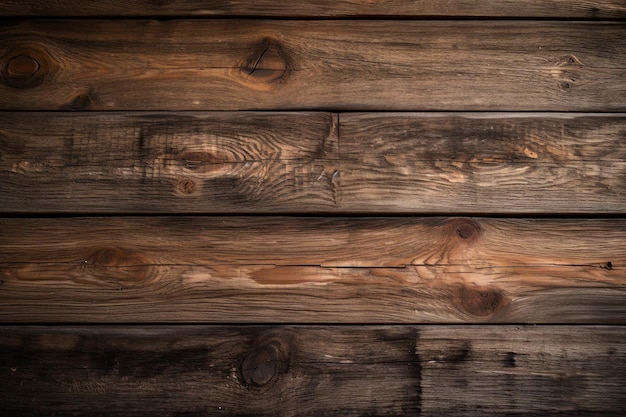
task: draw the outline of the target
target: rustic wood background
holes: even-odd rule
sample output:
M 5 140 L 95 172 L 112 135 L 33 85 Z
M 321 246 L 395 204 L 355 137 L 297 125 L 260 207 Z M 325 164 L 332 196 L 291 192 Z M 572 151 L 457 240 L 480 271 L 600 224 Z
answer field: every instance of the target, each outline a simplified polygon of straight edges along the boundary
M 0 10 L 0 414 L 20 416 L 496 416 L 626 416 L 626 3 L 622 0 L 334 0 L 277 2 L 268 0 L 126 0 L 92 1 L 2 0 Z

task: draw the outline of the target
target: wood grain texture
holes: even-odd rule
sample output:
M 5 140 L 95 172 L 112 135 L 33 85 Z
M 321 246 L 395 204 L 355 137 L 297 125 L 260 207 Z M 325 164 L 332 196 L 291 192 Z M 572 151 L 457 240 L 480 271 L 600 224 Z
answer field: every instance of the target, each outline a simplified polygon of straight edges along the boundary
M 426 114 L 349 113 L 340 115 L 340 174 L 337 182 L 337 194 L 342 210 L 379 213 L 383 212 L 482 213 L 623 213 L 626 206 L 626 119 L 621 115 L 513 114 Z
M 0 113 L 0 191 L 4 196 L 0 204 L 1 212 L 146 212 L 211 213 L 297 211 L 331 211 L 336 205 L 336 181 L 332 176 L 338 162 L 337 115 L 326 113 L 212 113 L 131 113 L 97 114 Z
M 569 220 L 462 218 L 385 218 L 185 217 L 123 218 L 1 219 L 0 229 L 0 322 L 233 322 L 442 323 L 465 322 L 520 323 L 625 323 L 626 224 L 623 219 Z
M 622 214 L 626 207 L 626 116 L 622 114 L 493 113 L 283 113 L 277 112 L 79 113 L 0 112 L 0 212 L 7 213 L 332 213 L 415 214 L 484 213 Z
M 0 415 L 26 416 L 526 416 L 626 416 L 626 45 L 626 3 L 621 0 L 336 0 L 272 2 L 265 0 L 138 0 L 82 1 L 0 0 Z
M 242 326 L 58 327 L 5 327 L 0 328 L 0 383 L 4 411 L 21 416 L 58 415 L 139 416 L 216 415 L 241 416 L 358 416 L 369 415 L 422 416 L 535 415 L 620 416 L 626 411 L 623 399 L 626 394 L 626 329 L 622 327 L 555 326 L 472 326 L 292 326 L 282 327 Z
M 437 416 L 472 416 L 491 415 L 524 416 L 531 415 L 592 416 L 599 415 L 618 416 L 624 413 L 625 375 L 622 369 L 624 340 L 626 333 L 624 328 L 568 326 L 550 327 L 476 327 L 419 327 L 417 349 L 422 364 L 421 377 L 422 415 Z
M 21 415 L 48 415 L 58 412 L 71 415 L 168 416 L 297 416 L 343 415 L 357 416 L 383 413 L 387 415 L 415 415 L 419 410 L 419 358 L 415 353 L 415 330 L 410 328 L 345 329 L 339 328 L 192 327 L 107 327 L 91 326 L 83 328 L 0 328 L 0 384 L 3 388 L 3 408 Z
M 370 20 L 300 21 L 218 19 L 209 21 L 187 20 L 148 21 L 142 20 L 34 20 L 19 22 L 5 21 L 0 27 L 0 109 L 10 110 L 281 110 L 308 109 L 375 110 L 626 111 L 626 26 L 621 22 L 489 21 L 374 21 Z
M 482 0 L 424 0 L 420 1 L 402 0 L 318 0 L 314 2 L 303 0 L 291 0 L 287 2 L 278 2 L 271 0 L 232 0 L 228 1 L 206 0 L 163 1 L 145 0 L 109 0 L 105 2 L 98 2 L 67 0 L 56 0 L 52 2 L 44 0 L 4 0 L 0 5 L 0 16 L 200 16 L 257 16 L 280 17 L 353 17 L 359 16 L 378 17 L 390 16 L 401 17 L 521 17 L 580 18 L 590 19 L 601 18 L 626 18 L 626 5 L 619 0 L 500 0 L 496 1 Z

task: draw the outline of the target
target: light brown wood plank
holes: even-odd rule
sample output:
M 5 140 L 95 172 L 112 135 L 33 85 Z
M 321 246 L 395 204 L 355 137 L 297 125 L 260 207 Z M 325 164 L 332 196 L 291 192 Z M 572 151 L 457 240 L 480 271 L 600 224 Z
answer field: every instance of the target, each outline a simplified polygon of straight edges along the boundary
M 382 1 L 360 0 L 318 0 L 314 2 L 303 0 L 291 0 L 287 2 L 279 2 L 271 0 L 232 0 L 228 1 L 186 0 L 182 1 L 126 0 L 109 0 L 105 2 L 98 2 L 67 0 L 4 0 L 0 5 L 0 16 L 181 16 L 258 16 L 281 17 L 333 17 L 360 16 L 379 17 L 383 16 L 428 17 L 454 16 L 461 17 L 538 17 L 561 18 L 626 18 L 626 5 L 619 0 L 523 0 L 450 0 L 446 1 L 434 0 L 413 1 L 409 0 L 386 0 Z
M 40 20 L 4 23 L 0 28 L 0 109 L 23 110 L 251 110 L 276 109 L 427 110 L 626 111 L 626 26 L 621 22 L 486 21 L 296 21 L 227 19 L 154 21 L 112 20 Z
M 625 323 L 626 223 L 621 219 L 594 219 L 379 218 L 207 217 L 16 219 L 0 219 L 0 320 L 4 322 L 285 322 L 386 323 L 390 322 L 595 323 Z
M 623 399 L 626 394 L 626 332 L 624 327 L 552 326 L 340 326 L 289 326 L 285 327 L 241 326 L 112 327 L 108 326 L 69 327 L 4 327 L 0 327 L 0 381 L 4 411 L 22 416 L 59 414 L 72 415 L 131 416 L 218 415 L 293 416 L 400 415 L 404 416 L 533 415 L 619 416 L 626 411 Z
M 64 113 L 0 112 L 0 212 L 7 213 L 310 213 L 514 213 L 624 214 L 626 206 L 626 116 L 622 114 L 508 113 L 277 113 L 273 112 L 147 113 Z

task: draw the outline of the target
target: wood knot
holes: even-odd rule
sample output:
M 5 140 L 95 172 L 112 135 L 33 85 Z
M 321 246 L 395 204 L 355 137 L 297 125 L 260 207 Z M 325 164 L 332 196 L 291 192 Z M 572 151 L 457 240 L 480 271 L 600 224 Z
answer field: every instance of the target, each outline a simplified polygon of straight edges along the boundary
M 92 92 L 83 92 L 85 93 L 80 93 L 71 98 L 67 105 L 63 109 L 72 111 L 91 110 L 95 108 L 95 105 L 98 101 L 98 97 Z
M 559 66 L 578 66 L 580 67 L 585 66 L 584 65 L 577 56 L 576 56 L 572 54 L 568 54 L 570 55 L 566 55 L 559 58 L 556 65 Z
M 157 270 L 149 258 L 141 253 L 123 248 L 111 246 L 99 248 L 84 260 L 82 268 L 87 269 L 92 276 L 99 278 L 103 282 L 113 283 L 117 286 L 122 283 L 126 286 L 142 285 L 158 277 Z
M 474 316 L 481 317 L 485 317 L 493 315 L 504 307 L 510 303 L 508 299 L 499 289 L 490 287 L 478 286 L 472 286 L 462 285 L 454 290 L 454 301 L 462 310 Z
M 101 266 L 115 266 L 119 264 L 118 259 L 121 258 L 122 252 L 119 248 L 102 248 L 97 251 L 92 255 L 90 259 L 90 263 Z
M 111 267 L 141 265 L 146 263 L 146 261 L 134 253 L 123 248 L 115 247 L 105 247 L 99 249 L 92 254 L 87 262 L 98 266 Z
M 36 74 L 40 67 L 39 62 L 31 56 L 22 54 L 14 57 L 7 61 L 6 68 L 6 73 L 15 78 L 20 79 L 28 78 L 32 77 Z
M 283 78 L 287 74 L 288 65 L 284 52 L 280 44 L 276 40 L 269 38 L 265 38 L 253 47 L 253 53 L 245 60 L 241 63 L 240 68 L 241 73 L 246 79 L 259 84 L 272 84 Z
M 290 359 L 290 338 L 285 338 L 275 335 L 257 340 L 254 344 L 253 348 L 241 362 L 240 371 L 242 378 L 246 385 L 251 386 L 260 387 L 266 385 L 280 375 L 288 371 Z
M 476 221 L 469 219 L 459 219 L 452 222 L 454 236 L 459 240 L 465 243 L 470 243 L 476 241 L 479 237 L 481 232 L 480 227 Z
M 196 183 L 192 180 L 188 178 L 184 178 L 179 181 L 178 182 L 176 188 L 179 194 L 186 195 L 191 195 L 195 193 L 197 188 Z
M 26 89 L 35 87 L 41 84 L 55 72 L 56 66 L 50 56 L 43 50 L 39 48 L 27 47 L 18 47 L 12 49 L 0 59 L 0 80 L 5 84 L 13 88 Z

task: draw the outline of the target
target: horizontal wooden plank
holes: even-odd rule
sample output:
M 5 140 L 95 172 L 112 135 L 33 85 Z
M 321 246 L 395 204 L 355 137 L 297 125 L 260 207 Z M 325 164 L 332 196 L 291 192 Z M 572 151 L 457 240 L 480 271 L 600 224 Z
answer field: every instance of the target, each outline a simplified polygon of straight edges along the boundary
M 492 213 L 623 213 L 626 206 L 626 121 L 623 115 L 485 114 L 476 113 L 459 115 L 353 113 L 340 115 L 340 177 L 337 182 L 337 193 L 344 211 L 373 212 Z
M 0 219 L 0 322 L 252 322 L 443 323 L 464 322 L 521 323 L 625 323 L 626 222 L 622 219 L 560 219 L 408 218 L 184 217 L 116 218 Z
M 445 2 L 434 0 L 424 0 L 417 2 L 409 0 L 388 0 L 382 1 L 360 0 L 318 0 L 314 2 L 303 0 L 291 0 L 287 3 L 268 0 L 240 0 L 218 1 L 194 0 L 161 1 L 147 0 L 109 0 L 105 2 L 78 2 L 71 0 L 56 0 L 52 2 L 44 0 L 4 0 L 0 5 L 0 16 L 192 16 L 233 16 L 306 17 L 387 16 L 422 17 L 529 17 L 570 18 L 626 18 L 626 5 L 619 0 L 584 0 L 580 1 L 562 0 L 449 0 Z
M 78 113 L 0 112 L 0 213 L 352 213 L 463 213 L 548 213 L 589 214 L 624 213 L 626 209 L 626 114 L 506 113 L 367 113 L 277 112 Z
M 422 387 L 421 394 L 423 415 L 439 416 L 444 415 L 509 415 L 514 416 L 535 415 L 551 415 L 586 416 L 603 415 L 616 416 L 624 414 L 625 375 L 620 366 L 623 342 L 626 335 L 623 327 L 605 328 L 570 327 L 457 327 L 419 327 L 416 353 L 420 354 Z M 596 340 L 584 340 L 589 337 Z
M 332 211 L 336 206 L 333 183 L 329 182 L 338 158 L 337 115 L 326 113 L 258 113 L 242 112 L 220 113 L 118 113 L 112 114 L 30 113 L 0 113 L 0 191 L 4 196 L 0 202 L 0 212 L 157 212 L 214 213 L 296 211 Z
M 0 108 L 8 110 L 252 110 L 279 109 L 412 110 L 626 111 L 626 26 L 621 22 L 487 21 L 375 21 L 371 20 L 303 21 L 243 19 L 189 20 L 154 21 L 136 20 L 55 20 L 7 21 L 0 25 Z
M 216 327 L 212 326 L 132 327 L 4 327 L 0 327 L 0 394 L 5 412 L 22 416 L 56 415 L 147 416 L 201 415 L 320 416 L 400 415 L 405 416 L 534 415 L 619 416 L 626 412 L 626 332 L 624 327 L 518 326 L 461 327 L 437 326 L 362 326 Z

